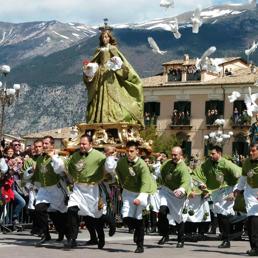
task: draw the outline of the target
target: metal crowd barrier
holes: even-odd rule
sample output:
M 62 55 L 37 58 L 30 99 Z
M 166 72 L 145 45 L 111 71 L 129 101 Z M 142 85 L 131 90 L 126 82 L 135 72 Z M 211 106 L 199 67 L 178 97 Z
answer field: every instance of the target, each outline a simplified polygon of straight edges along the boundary
M 0 222 L 1 232 L 6 233 L 6 232 L 10 232 L 16 230 L 20 231 L 23 230 L 24 227 L 28 227 L 32 225 L 32 222 L 30 217 L 28 213 L 27 207 L 25 206 L 20 214 L 19 219 L 18 217 L 19 224 L 14 225 L 12 220 L 13 216 L 13 212 L 14 206 L 13 202 L 11 202 L 2 207 L 2 213 L 0 218 Z

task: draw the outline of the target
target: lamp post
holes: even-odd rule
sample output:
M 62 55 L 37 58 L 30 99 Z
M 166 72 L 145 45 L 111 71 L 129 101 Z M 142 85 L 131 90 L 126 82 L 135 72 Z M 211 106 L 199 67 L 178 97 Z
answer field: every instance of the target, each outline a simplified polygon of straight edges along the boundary
M 228 141 L 230 140 L 230 138 L 233 134 L 233 132 L 224 133 L 223 131 L 223 127 L 225 123 L 225 120 L 223 119 L 216 119 L 214 123 L 214 125 L 217 125 L 219 130 L 211 132 L 207 135 L 204 135 L 204 142 L 205 140 L 206 144 L 217 145 L 221 147 Z
M 0 96 L 1 110 L 0 129 L 0 139 L 3 139 L 4 132 L 3 131 L 5 115 L 5 111 L 6 105 L 9 106 L 19 97 L 20 85 L 21 84 L 14 84 L 12 89 L 7 87 L 6 78 L 7 76 L 10 72 L 10 66 L 6 65 L 2 65 L 1 67 L 0 65 L 0 73 L 4 78 L 4 83 L 0 82 Z

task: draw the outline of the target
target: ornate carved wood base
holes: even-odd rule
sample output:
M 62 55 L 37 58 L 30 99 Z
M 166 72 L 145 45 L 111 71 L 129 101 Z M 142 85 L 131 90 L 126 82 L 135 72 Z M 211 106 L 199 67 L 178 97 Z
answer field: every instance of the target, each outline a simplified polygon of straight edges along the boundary
M 80 138 L 83 134 L 87 134 L 92 136 L 93 142 L 93 148 L 103 148 L 109 145 L 115 146 L 118 148 L 125 148 L 127 142 L 131 140 L 137 141 L 141 145 L 147 149 L 152 147 L 148 143 L 144 142 L 140 135 L 141 126 L 136 124 L 122 123 L 99 123 L 94 124 L 80 123 L 73 127 L 71 131 L 71 138 L 64 140 L 64 144 L 67 150 L 73 150 L 79 147 Z

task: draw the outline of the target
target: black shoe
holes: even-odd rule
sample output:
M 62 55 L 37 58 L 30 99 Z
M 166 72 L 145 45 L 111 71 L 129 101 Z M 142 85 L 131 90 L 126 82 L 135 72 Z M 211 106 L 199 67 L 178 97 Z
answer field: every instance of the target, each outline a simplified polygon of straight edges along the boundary
M 164 245 L 168 240 L 169 242 L 169 236 L 163 236 L 158 242 L 159 245 Z
M 258 250 L 256 249 L 252 249 L 248 251 L 247 250 L 247 254 L 250 256 L 258 256 Z
M 92 240 L 92 239 L 88 241 L 87 240 L 86 245 L 98 245 L 98 241 L 96 240 Z
M 77 247 L 77 241 L 74 239 L 69 239 L 68 238 L 67 243 L 64 244 L 64 247 L 67 248 L 72 248 Z
M 103 248 L 105 244 L 105 240 L 103 239 L 104 240 L 99 240 L 98 243 L 98 249 L 103 249 Z
M 116 231 L 116 226 L 115 225 L 111 225 L 109 229 L 109 235 L 110 237 L 114 235 Z
M 133 252 L 138 253 L 143 253 L 144 252 L 144 248 L 141 246 L 137 246 L 136 250 Z
M 49 235 L 45 236 L 43 236 L 40 241 L 39 241 L 36 243 L 35 244 L 36 247 L 40 247 L 45 243 L 50 240 L 51 240 L 51 236 Z
M 155 233 L 156 232 L 156 228 L 154 227 L 150 229 L 149 233 Z
M 184 242 L 178 242 L 176 246 L 176 248 L 183 248 L 184 246 Z
M 231 246 L 229 241 L 224 241 L 217 247 L 220 248 L 230 248 L 230 246 Z
M 57 237 L 56 242 L 60 242 L 64 240 L 64 234 L 63 233 L 59 233 L 58 235 L 58 239 Z

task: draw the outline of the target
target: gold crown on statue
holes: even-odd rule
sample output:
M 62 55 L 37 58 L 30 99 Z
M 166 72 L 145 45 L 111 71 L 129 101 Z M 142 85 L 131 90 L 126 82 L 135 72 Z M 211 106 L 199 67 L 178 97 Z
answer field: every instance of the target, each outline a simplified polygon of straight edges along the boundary
M 110 32 L 114 29 L 112 27 L 108 25 L 108 18 L 104 18 L 103 21 L 104 19 L 104 25 L 99 27 L 99 30 L 102 32 L 106 31 L 110 31 Z

